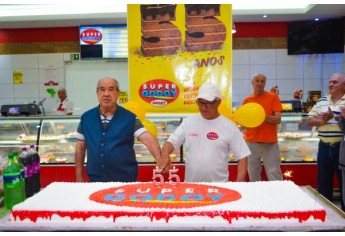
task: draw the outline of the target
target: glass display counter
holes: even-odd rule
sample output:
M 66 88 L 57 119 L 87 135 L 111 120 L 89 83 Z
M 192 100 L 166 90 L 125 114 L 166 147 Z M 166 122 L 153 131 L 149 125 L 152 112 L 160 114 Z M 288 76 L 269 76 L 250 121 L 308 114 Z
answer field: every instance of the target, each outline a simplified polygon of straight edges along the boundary
M 75 139 L 76 131 L 80 120 L 80 116 L 66 116 L 62 117 L 44 116 L 38 116 L 34 117 L 0 117 L 0 142 L 1 154 L 6 156 L 11 152 L 16 151 L 20 152 L 22 147 L 27 147 L 31 144 L 35 144 L 38 148 L 42 163 L 74 163 Z M 283 113 L 282 120 L 278 130 L 279 146 L 281 153 L 282 162 L 316 162 L 318 142 L 317 131 L 305 123 L 306 114 L 300 113 Z M 182 121 L 184 117 L 179 115 L 174 117 L 161 115 L 145 117 L 156 125 L 158 132 L 157 138 L 161 148 L 166 140 L 175 130 Z M 134 147 L 137 159 L 139 163 L 155 163 L 154 159 L 145 146 L 136 139 Z M 179 150 L 175 150 L 171 157 L 172 161 L 183 163 L 183 146 Z M 230 154 L 228 162 L 236 162 Z
M 75 137 L 78 126 L 80 120 L 80 116 L 66 116 L 62 117 L 46 116 L 37 116 L 33 117 L 0 117 L 0 140 L 1 156 L 7 157 L 11 152 L 16 151 L 21 152 L 22 147 L 29 147 L 30 144 L 35 144 L 38 152 L 41 158 L 41 163 L 51 164 L 74 163 L 75 141 Z M 175 130 L 182 120 L 181 117 L 174 117 L 154 116 L 146 118 L 151 121 L 156 125 L 158 132 L 157 138 L 162 148 L 164 143 L 171 133 Z M 137 159 L 139 163 L 155 163 L 155 160 L 144 145 L 136 139 L 134 147 Z M 171 159 L 175 162 L 181 162 L 180 150 L 176 150 L 171 155 Z
M 147 116 L 149 117 L 145 118 L 151 121 L 156 125 L 158 133 L 157 139 L 162 149 L 162 147 L 166 140 L 167 140 L 171 133 L 173 133 L 182 121 L 183 117 L 171 117 L 155 116 L 151 116 L 153 117 Z M 139 163 L 154 163 L 156 162 L 154 158 L 150 153 L 146 147 L 146 146 L 141 143 L 137 140 L 135 140 L 135 145 L 134 147 L 136 154 L 137 159 Z M 183 149 L 176 149 L 171 155 L 170 153 L 170 157 L 173 162 L 181 162 L 182 158 L 181 151 Z
M 306 124 L 306 120 L 307 114 L 301 113 L 282 113 L 282 120 L 278 130 L 278 139 L 279 147 L 281 154 L 281 158 L 282 162 L 316 162 L 319 138 L 317 136 L 317 132 L 316 127 L 311 127 Z
M 34 143 L 41 158 L 41 163 L 74 163 L 75 136 L 80 117 L 42 117 L 36 116 L 34 117 L 0 117 L 0 142 L 1 152 L 3 156 L 7 156 L 14 151 L 18 151 L 20 154 L 22 147 L 28 147 Z
M 8 154 L 14 151 L 20 152 L 22 147 L 27 147 L 31 144 L 35 144 L 41 158 L 41 184 L 43 188 L 54 181 L 75 181 L 74 155 L 76 138 L 75 137 L 76 131 L 80 120 L 80 116 L 67 116 L 63 117 L 43 116 L 37 116 L 35 117 L 0 117 L 0 159 L 3 165 Z M 283 113 L 282 117 L 282 121 L 278 128 L 279 145 L 281 152 L 282 163 L 281 167 L 284 174 L 287 173 L 289 179 L 300 185 L 309 185 L 316 188 L 316 175 L 317 167 L 316 162 L 318 142 L 317 133 L 313 128 L 306 125 L 305 122 L 306 114 L 298 113 Z M 174 117 L 161 115 L 149 116 L 145 118 L 156 124 L 158 132 L 157 138 L 161 148 L 166 140 L 175 130 L 185 117 L 179 116 Z M 134 147 L 139 165 L 139 181 L 152 181 L 152 170 L 155 165 L 155 161 L 143 144 L 136 140 Z M 179 167 L 182 177 L 184 174 L 184 152 L 182 146 L 179 150 L 175 150 L 170 159 Z M 236 177 L 237 165 L 235 159 L 230 154 L 229 161 L 230 180 L 234 181 Z M 304 175 L 307 171 L 308 175 Z

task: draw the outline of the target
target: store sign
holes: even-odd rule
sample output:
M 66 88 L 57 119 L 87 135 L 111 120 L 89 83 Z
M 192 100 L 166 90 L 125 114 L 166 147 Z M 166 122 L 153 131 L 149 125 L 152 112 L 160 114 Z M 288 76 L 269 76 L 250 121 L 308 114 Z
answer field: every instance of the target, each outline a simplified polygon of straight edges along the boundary
M 70 60 L 79 60 L 80 58 L 79 54 L 77 53 L 75 54 L 70 54 Z

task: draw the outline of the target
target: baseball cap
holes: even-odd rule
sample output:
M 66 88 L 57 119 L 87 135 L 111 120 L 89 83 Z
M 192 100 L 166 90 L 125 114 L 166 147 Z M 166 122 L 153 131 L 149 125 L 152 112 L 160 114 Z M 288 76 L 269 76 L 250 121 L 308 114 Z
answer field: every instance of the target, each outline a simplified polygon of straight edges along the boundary
M 216 98 L 220 98 L 220 91 L 216 84 L 214 84 L 210 82 L 205 82 L 199 89 L 197 97 L 197 99 L 201 98 L 206 100 L 208 101 L 212 101 Z

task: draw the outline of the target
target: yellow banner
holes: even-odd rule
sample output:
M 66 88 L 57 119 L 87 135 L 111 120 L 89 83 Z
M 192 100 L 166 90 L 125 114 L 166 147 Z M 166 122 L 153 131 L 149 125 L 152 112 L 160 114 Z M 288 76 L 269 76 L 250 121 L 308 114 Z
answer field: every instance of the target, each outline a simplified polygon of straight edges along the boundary
M 192 113 L 199 112 L 195 102 L 199 87 L 206 81 L 216 83 L 219 87 L 226 106 L 231 110 L 232 59 L 231 55 L 232 47 L 232 17 L 230 4 L 156 4 L 152 5 L 142 4 L 129 4 L 127 9 L 129 53 L 128 57 L 129 69 L 130 100 L 140 102 L 147 113 Z

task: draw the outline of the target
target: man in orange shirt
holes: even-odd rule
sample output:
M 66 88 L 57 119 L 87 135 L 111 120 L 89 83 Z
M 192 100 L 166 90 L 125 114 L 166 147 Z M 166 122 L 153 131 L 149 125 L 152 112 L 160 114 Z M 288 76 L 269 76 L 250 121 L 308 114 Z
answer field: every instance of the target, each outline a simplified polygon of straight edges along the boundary
M 280 159 L 280 153 L 278 144 L 277 125 L 281 123 L 281 113 L 283 109 L 278 95 L 271 92 L 265 91 L 266 80 L 266 76 L 262 74 L 255 74 L 252 80 L 253 92 L 254 93 L 243 100 L 243 105 L 247 103 L 258 103 L 264 108 L 266 116 L 264 121 L 260 126 L 253 128 L 246 128 L 244 135 L 245 139 L 252 154 L 248 157 L 248 169 L 249 177 L 251 182 L 257 181 L 261 181 L 261 173 L 262 169 L 261 160 L 263 163 L 268 180 L 283 180 L 282 173 L 280 167 L 281 162 Z

